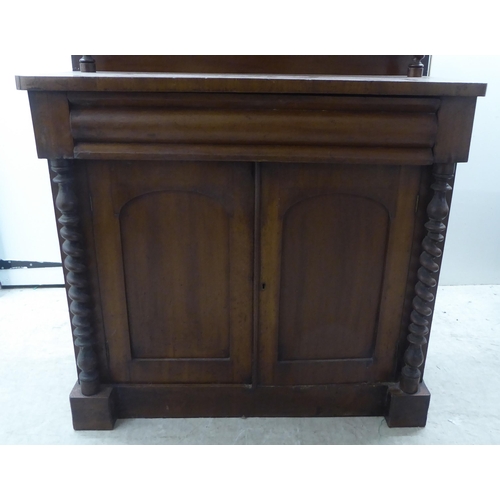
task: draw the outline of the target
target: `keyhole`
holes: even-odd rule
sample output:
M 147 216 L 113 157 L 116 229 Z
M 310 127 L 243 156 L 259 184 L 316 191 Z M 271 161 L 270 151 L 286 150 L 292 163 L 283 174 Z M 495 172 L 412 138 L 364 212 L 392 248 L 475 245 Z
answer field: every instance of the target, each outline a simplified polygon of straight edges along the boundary
M 266 284 L 264 283 L 262 283 L 262 290 L 265 290 L 266 286 Z

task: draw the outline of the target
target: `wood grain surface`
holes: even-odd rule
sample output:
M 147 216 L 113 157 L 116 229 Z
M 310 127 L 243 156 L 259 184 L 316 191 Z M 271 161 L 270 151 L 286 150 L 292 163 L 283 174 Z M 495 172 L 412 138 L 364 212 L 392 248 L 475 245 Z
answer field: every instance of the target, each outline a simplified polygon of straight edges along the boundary
M 468 160 L 476 98 L 485 94 L 486 84 L 405 76 L 411 56 L 354 57 L 320 56 L 176 57 L 126 57 L 94 56 L 98 72 L 15 77 L 19 89 L 28 90 L 38 155 L 57 168 L 55 206 L 64 215 L 58 223 L 63 254 L 70 257 L 65 273 L 72 321 L 88 323 L 84 332 L 76 331 L 77 351 L 92 352 L 77 362 L 80 379 L 91 378 L 102 383 L 96 395 L 80 384 L 72 391 L 71 402 L 75 429 L 111 428 L 116 417 L 278 416 L 386 415 L 390 426 L 425 426 L 430 395 L 421 380 L 427 351 L 425 341 L 432 324 L 432 302 L 443 255 L 425 240 L 426 228 L 440 242 L 446 231 L 441 208 L 450 203 L 449 188 L 456 163 Z M 428 268 L 438 268 L 431 283 L 421 272 L 422 248 L 432 256 Z M 425 316 L 425 330 L 413 310 Z

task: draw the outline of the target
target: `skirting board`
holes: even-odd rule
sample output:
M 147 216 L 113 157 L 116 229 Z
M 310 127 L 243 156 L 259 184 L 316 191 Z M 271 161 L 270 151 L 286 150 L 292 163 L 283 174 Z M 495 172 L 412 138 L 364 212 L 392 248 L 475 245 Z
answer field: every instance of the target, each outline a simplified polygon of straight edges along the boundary
M 35 268 L 31 269 L 25 268 L 0 270 L 0 286 L 30 286 L 53 285 L 64 285 L 64 279 L 62 267 L 48 267 L 44 268 Z

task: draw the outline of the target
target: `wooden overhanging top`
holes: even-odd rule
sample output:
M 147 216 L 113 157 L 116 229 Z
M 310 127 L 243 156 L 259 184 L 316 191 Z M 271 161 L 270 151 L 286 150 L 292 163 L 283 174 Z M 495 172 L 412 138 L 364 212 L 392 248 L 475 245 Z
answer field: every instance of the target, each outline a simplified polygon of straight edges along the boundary
M 466 97 L 485 96 L 487 84 L 456 81 L 447 81 L 431 77 L 412 78 L 403 76 L 355 76 L 256 74 L 145 73 L 109 72 L 83 73 L 79 72 L 64 72 L 55 74 L 35 76 L 16 76 L 17 89 L 33 91 L 86 92 L 203 92 L 238 93 L 314 94 L 356 95 L 429 96 L 443 96 Z

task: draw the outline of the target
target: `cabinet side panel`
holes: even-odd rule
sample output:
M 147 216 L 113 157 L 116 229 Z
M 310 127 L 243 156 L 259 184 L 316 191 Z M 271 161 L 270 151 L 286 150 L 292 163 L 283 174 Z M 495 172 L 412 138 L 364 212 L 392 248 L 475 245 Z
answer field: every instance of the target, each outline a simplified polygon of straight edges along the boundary
M 332 194 L 307 199 L 291 207 L 284 216 L 283 224 L 278 361 L 360 358 L 372 357 L 375 339 L 389 225 L 389 214 L 381 204 L 360 196 Z

